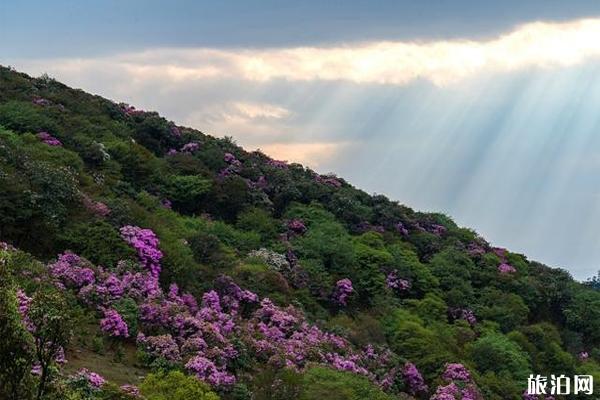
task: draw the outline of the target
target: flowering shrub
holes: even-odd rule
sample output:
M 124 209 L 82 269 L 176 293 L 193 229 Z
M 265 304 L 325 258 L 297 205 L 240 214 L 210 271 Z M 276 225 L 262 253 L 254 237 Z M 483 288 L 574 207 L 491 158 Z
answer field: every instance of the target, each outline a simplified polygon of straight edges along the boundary
M 42 131 L 37 134 L 37 137 L 44 143 L 51 146 L 62 146 L 62 143 L 56 138 L 48 133 L 49 132 Z
M 95 272 L 90 267 L 92 266 L 88 262 L 75 254 L 70 252 L 66 252 L 58 256 L 58 260 L 48 266 L 51 276 L 58 279 L 59 283 L 59 287 L 63 285 L 77 289 L 95 282 Z
M 43 106 L 47 106 L 51 105 L 51 102 L 48 100 L 44 98 L 37 96 L 36 96 L 32 99 L 32 103 L 36 105 Z
M 178 344 L 177 343 L 170 334 L 155 336 L 147 336 L 140 332 L 137 337 L 137 344 L 140 349 L 153 360 L 157 358 L 161 358 L 170 363 L 176 363 L 181 361 L 181 356 Z
M 270 158 L 267 162 L 267 165 L 271 166 L 278 169 L 288 169 L 288 163 L 287 161 L 283 161 L 271 159 Z
M 100 375 L 94 372 L 92 372 L 82 367 L 75 376 L 77 378 L 81 378 L 85 380 L 94 388 L 99 388 L 103 386 L 107 381 Z
M 334 175 L 324 175 L 326 176 L 319 175 L 315 175 L 315 180 L 319 183 L 327 185 L 335 188 L 339 188 L 343 185 L 342 184 L 338 178 Z
M 419 393 L 427 392 L 428 388 L 424 381 L 422 376 L 415 365 L 413 363 L 407 362 L 404 366 L 402 370 L 402 375 L 405 381 L 408 388 L 409 393 L 415 395 Z
M 441 378 L 449 384 L 437 388 L 435 393 L 430 400 L 481 400 L 483 399 L 477 388 L 472 380 L 469 372 L 462 364 L 458 363 L 446 364 L 446 369 Z
M 458 363 L 450 363 L 446 365 L 445 371 L 442 376 L 442 379 L 449 381 L 453 381 L 455 380 L 467 382 L 471 380 L 471 377 L 467 369 L 462 364 Z
M 407 228 L 406 228 L 402 222 L 397 222 L 395 226 L 397 232 L 404 236 L 408 236 L 409 233 Z
M 288 230 L 296 234 L 301 234 L 305 233 L 307 229 L 303 221 L 299 219 L 291 219 L 293 220 L 289 220 L 287 224 Z
M 121 228 L 120 230 L 122 238 L 133 247 L 137 251 L 140 262 L 150 271 L 153 276 L 158 277 L 160 270 L 160 261 L 163 255 L 158 247 L 159 241 L 153 231 L 149 229 L 145 229 L 135 226 L 128 225 Z
M 127 384 L 120 386 L 121 391 L 133 397 L 140 397 L 140 391 L 138 387 L 133 385 Z
M 347 278 L 340 280 L 336 282 L 336 286 L 333 293 L 332 297 L 335 303 L 342 306 L 347 306 L 347 299 L 353 290 L 352 282 Z
M 502 274 L 511 274 L 516 273 L 516 269 L 512 266 L 506 263 L 501 263 L 498 267 L 498 271 Z
M 386 275 L 386 283 L 387 287 L 396 291 L 402 292 L 410 289 L 411 285 L 410 281 L 398 277 L 396 270 L 391 272 Z
M 450 310 L 450 315 L 451 315 L 453 319 L 461 319 L 466 321 L 469 325 L 473 326 L 477 323 L 477 319 L 472 310 L 463 308 L 455 308 Z M 449 364 L 452 365 L 454 364 Z
M 200 146 L 198 143 L 194 142 L 190 142 L 184 145 L 183 145 L 180 151 L 183 153 L 193 154 L 195 152 L 199 150 Z
M 84 194 L 82 196 L 82 202 L 86 209 L 95 214 L 102 217 L 105 217 L 109 215 L 111 211 L 109 207 L 106 204 L 92 200 L 88 195 Z
M 122 112 L 127 115 L 130 116 L 142 114 L 145 112 L 142 110 L 138 110 L 133 106 L 129 105 L 125 103 L 123 103 L 119 104 L 120 107 Z
M 100 322 L 100 326 L 102 331 L 113 337 L 122 337 L 126 338 L 129 337 L 129 333 L 127 325 L 120 314 L 116 310 L 112 309 L 105 309 L 104 312 L 104 318 Z

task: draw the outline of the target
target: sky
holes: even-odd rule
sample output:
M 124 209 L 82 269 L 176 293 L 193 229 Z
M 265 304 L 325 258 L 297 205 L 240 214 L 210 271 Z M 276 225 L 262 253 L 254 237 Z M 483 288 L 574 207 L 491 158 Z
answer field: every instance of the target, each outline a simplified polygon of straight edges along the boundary
M 141 108 L 156 111 L 182 125 L 192 126 L 215 136 L 230 136 L 249 150 L 260 148 L 273 157 L 307 164 L 321 173 L 334 172 L 367 192 L 384 194 L 418 210 L 448 213 L 459 225 L 471 227 L 495 245 L 502 246 L 549 265 L 568 269 L 576 279 L 586 279 L 600 270 L 600 3 L 594 0 L 469 1 L 465 0 L 373 1 L 201 1 L 197 0 L 53 1 L 4 0 L 0 2 L 0 63 L 37 76 L 45 72 L 69 85 Z

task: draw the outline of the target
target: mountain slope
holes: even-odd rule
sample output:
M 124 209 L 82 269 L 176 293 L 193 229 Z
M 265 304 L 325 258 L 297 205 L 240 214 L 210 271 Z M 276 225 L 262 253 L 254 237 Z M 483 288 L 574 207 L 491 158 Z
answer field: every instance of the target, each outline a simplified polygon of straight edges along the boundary
M 24 399 L 45 380 L 42 397 L 117 398 L 133 388 L 118 389 L 98 382 L 89 372 L 75 374 L 79 368 L 88 368 L 118 384 L 140 384 L 139 377 L 153 372 L 140 387 L 146 397 L 171 384 L 191 390 L 184 398 L 271 399 L 355 398 L 521 398 L 530 374 L 592 374 L 600 381 L 600 293 L 573 280 L 566 271 L 550 268 L 504 249 L 494 248 L 470 229 L 461 228 L 445 215 L 419 213 L 379 195 L 369 195 L 336 176 L 322 176 L 302 166 L 274 160 L 259 152 L 246 152 L 229 139 L 217 139 L 144 111 L 69 88 L 47 77 L 33 78 L 0 66 L 0 229 L 2 272 L 0 300 L 10 316 L 17 309 L 26 329 L 21 333 L 7 317 L 1 323 L 23 347 L 23 365 L 40 369 L 39 357 L 31 355 L 48 320 L 35 317 L 58 308 L 57 317 L 69 322 L 69 332 L 53 331 L 61 341 L 40 374 L 6 375 L 0 381 L 14 382 Z M 63 346 L 68 362 L 57 371 L 54 366 Z M 0 352 L 5 372 L 16 357 Z M 165 376 L 164 371 L 180 371 L 198 378 L 207 385 L 175 372 Z M 7 398 L 8 386 L 0 386 Z

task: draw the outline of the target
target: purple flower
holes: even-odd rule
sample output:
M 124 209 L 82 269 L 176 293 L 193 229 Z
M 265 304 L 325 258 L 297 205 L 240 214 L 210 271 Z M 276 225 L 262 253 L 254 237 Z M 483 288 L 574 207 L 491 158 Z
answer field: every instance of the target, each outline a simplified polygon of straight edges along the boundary
M 37 136 L 42 142 L 50 146 L 62 146 L 62 144 L 59 140 L 48 133 L 43 131 L 38 133 Z
M 134 397 L 140 397 L 140 391 L 138 387 L 133 385 L 127 384 L 120 386 L 121 391 L 122 391 L 127 394 Z
M 121 237 L 137 251 L 139 259 L 143 266 L 149 270 L 154 277 L 158 277 L 160 273 L 160 261 L 163 255 L 158 247 L 159 241 L 153 231 L 149 229 L 145 229 L 135 226 L 128 225 L 123 227 L 120 229 Z
M 50 101 L 41 97 L 37 96 L 36 96 L 32 99 L 32 103 L 36 105 L 43 106 L 48 106 L 52 103 Z
M 146 336 L 140 332 L 137 337 L 137 344 L 145 353 L 154 358 L 162 358 L 169 362 L 173 362 L 175 363 L 181 361 L 180 350 L 176 342 L 170 334 L 155 336 Z
M 92 372 L 84 368 L 82 368 L 77 372 L 76 377 L 85 379 L 92 387 L 97 389 L 98 388 L 102 387 L 106 382 L 106 381 L 103 377 L 98 374 L 94 372 Z
M 466 382 L 470 382 L 471 378 L 469 373 L 467 369 L 462 364 L 458 363 L 450 363 L 446 365 L 445 373 L 443 373 L 442 378 L 447 381 L 452 381 L 456 380 Z
M 392 271 L 387 275 L 386 280 L 386 284 L 388 288 L 402 292 L 410 289 L 411 285 L 410 281 L 403 279 L 398 276 L 396 271 Z
M 267 162 L 268 165 L 279 169 L 288 169 L 288 165 L 287 161 L 283 161 L 271 159 L 270 158 Z
M 316 175 L 315 178 L 316 181 L 323 184 L 334 187 L 334 188 L 338 188 L 342 186 L 342 184 L 339 180 L 335 175 L 327 175 L 323 176 L 319 175 Z
M 395 226 L 396 230 L 403 236 L 408 236 L 409 232 L 408 231 L 402 222 L 398 222 Z
M 217 367 L 214 362 L 205 357 L 199 355 L 194 357 L 188 361 L 185 366 L 188 370 L 195 374 L 199 379 L 218 387 L 225 386 L 229 386 L 235 383 L 235 377 L 223 370 L 218 368 Z
M 181 147 L 181 152 L 191 154 L 199 150 L 200 146 L 198 143 L 194 142 L 190 142 Z
M 498 271 L 502 274 L 512 274 L 517 272 L 515 268 L 512 266 L 506 263 L 502 263 L 497 267 Z
M 404 366 L 402 370 L 402 375 L 409 389 L 409 392 L 414 395 L 423 392 L 427 392 L 428 388 L 424 381 L 422 376 L 415 365 L 413 363 L 407 362 Z
M 82 197 L 82 201 L 86 209 L 99 216 L 104 217 L 109 215 L 111 211 L 109 207 L 105 204 L 101 202 L 97 202 L 92 199 L 87 195 L 83 193 Z
M 299 219 L 293 219 L 289 221 L 288 221 L 287 225 L 288 229 L 294 233 L 298 234 L 302 234 L 306 232 L 307 229 L 303 221 Z
M 338 305 L 345 306 L 347 305 L 347 299 L 352 292 L 353 292 L 353 288 L 351 280 L 347 278 L 345 278 L 336 282 L 336 286 L 333 295 L 333 299 Z
M 130 336 L 129 335 L 128 327 L 126 323 L 121 316 L 116 310 L 112 309 L 104 310 L 104 318 L 100 322 L 100 326 L 102 331 L 113 337 L 122 337 L 126 338 Z
M 477 322 L 477 320 L 472 310 L 464 308 L 455 308 L 450 310 L 450 315 L 455 319 L 461 319 L 466 321 L 470 324 L 468 325 L 474 326 Z M 449 365 L 453 365 L 455 364 L 451 364 Z
M 584 351 L 583 351 L 578 354 L 579 361 L 585 361 L 590 358 L 588 352 Z
M 172 126 L 170 129 L 171 135 L 176 136 L 174 137 L 179 137 L 181 136 L 181 132 L 179 128 L 176 126 Z

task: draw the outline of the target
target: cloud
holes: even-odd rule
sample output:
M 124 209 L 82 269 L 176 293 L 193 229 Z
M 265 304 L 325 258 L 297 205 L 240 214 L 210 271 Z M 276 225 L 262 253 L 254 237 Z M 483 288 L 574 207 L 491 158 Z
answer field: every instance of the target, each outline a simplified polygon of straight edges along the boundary
M 277 159 L 300 163 L 310 166 L 317 169 L 322 163 L 352 144 L 349 142 L 313 142 L 311 143 L 274 143 L 263 145 L 260 150 L 274 158 Z
M 84 60 L 58 60 L 57 68 L 65 72 L 76 73 L 78 69 L 90 68 L 91 64 L 109 66 L 120 69 L 137 81 L 143 81 L 155 79 L 168 80 L 174 83 L 195 80 L 220 79 L 239 79 L 259 82 L 277 79 L 296 81 L 319 80 L 339 80 L 357 83 L 403 85 L 418 79 L 427 80 L 437 85 L 445 85 L 481 72 L 504 72 L 533 67 L 542 68 L 570 66 L 600 56 L 600 17 L 562 22 L 534 22 L 523 25 L 503 35 L 488 39 L 420 41 L 386 41 L 348 44 L 335 47 L 304 47 L 265 49 L 164 48 Z

